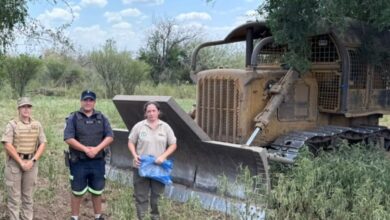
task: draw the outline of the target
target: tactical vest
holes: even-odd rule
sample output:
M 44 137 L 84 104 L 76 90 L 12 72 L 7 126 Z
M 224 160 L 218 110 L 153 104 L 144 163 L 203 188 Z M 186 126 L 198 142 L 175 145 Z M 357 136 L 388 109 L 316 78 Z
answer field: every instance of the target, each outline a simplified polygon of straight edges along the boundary
M 96 147 L 105 138 L 104 133 L 104 120 L 103 115 L 99 112 L 95 112 L 94 116 L 89 118 L 84 116 L 79 112 L 75 112 L 73 116 L 73 124 L 75 128 L 75 139 L 82 144 L 86 146 Z M 81 159 L 88 159 L 87 155 L 83 152 L 70 148 L 71 156 L 75 156 Z M 95 156 L 95 159 L 99 159 L 104 157 L 104 149 Z
M 15 146 L 16 150 L 18 153 L 27 154 L 31 154 L 35 152 L 38 143 L 39 131 L 39 123 L 36 121 L 32 119 L 30 123 L 28 124 L 24 124 L 21 120 L 17 119 L 12 120 L 14 121 L 16 125 L 14 133 L 13 142 L 14 147 Z

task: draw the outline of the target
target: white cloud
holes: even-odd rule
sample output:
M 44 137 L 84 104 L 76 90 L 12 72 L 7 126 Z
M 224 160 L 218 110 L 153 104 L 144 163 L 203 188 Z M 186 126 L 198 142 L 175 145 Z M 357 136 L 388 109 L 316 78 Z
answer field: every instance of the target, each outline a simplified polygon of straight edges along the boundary
M 107 0 L 81 0 L 80 5 L 84 7 L 91 5 L 95 5 L 102 8 L 107 5 L 108 1 L 107 3 Z
M 104 17 L 106 17 L 107 21 L 110 22 L 120 22 L 125 17 L 137 17 L 143 14 L 136 8 L 127 8 L 129 9 L 125 9 L 118 12 L 106 12 L 104 13 Z
M 150 5 L 160 5 L 164 3 L 164 0 L 122 0 L 122 3 L 125 4 L 140 3 L 142 3 Z
M 193 30 L 198 29 L 196 30 L 201 30 L 205 29 L 206 26 L 198 22 L 190 22 L 190 23 L 182 25 L 179 26 L 185 29 Z
M 118 48 L 120 48 L 120 50 L 136 50 L 138 45 L 140 44 L 140 38 L 139 40 L 140 35 L 135 33 L 131 24 L 126 22 L 121 22 L 112 26 L 111 31 L 110 29 L 108 38 L 115 40 L 117 44 Z
M 208 34 L 207 35 L 208 39 L 211 40 L 221 40 L 225 38 L 236 26 L 216 26 L 218 27 L 205 26 L 205 29 Z
M 176 16 L 176 19 L 180 21 L 189 20 L 210 20 L 212 19 L 210 15 L 208 13 L 202 12 L 190 12 L 188 13 L 183 13 Z
M 81 7 L 78 5 L 74 5 L 70 6 L 73 13 L 75 13 L 79 14 L 81 10 Z
M 115 24 L 111 27 L 104 29 L 100 26 L 96 25 L 85 27 L 77 27 L 73 29 L 70 35 L 73 39 L 74 42 L 77 42 L 81 49 L 87 51 L 99 49 L 104 45 L 107 39 L 111 39 L 115 41 L 117 45 L 119 50 L 131 50 L 136 51 L 141 43 L 140 35 L 135 33 L 131 24 L 126 22 L 122 22 Z M 93 38 L 93 41 L 90 40 Z
M 108 39 L 108 35 L 106 31 L 102 30 L 100 26 L 98 25 L 92 25 L 94 26 L 84 27 L 76 27 L 76 28 L 72 30 L 72 32 L 69 36 L 83 48 L 87 50 L 91 50 L 95 48 L 99 47 Z
M 120 10 L 120 14 L 125 17 L 128 16 L 136 17 L 142 14 L 141 13 L 137 8 L 127 8 L 129 9 L 125 9 L 121 11 Z
M 122 20 L 122 17 L 119 12 L 105 12 L 104 14 L 104 18 L 105 16 L 107 20 L 109 22 L 118 22 Z
M 132 27 L 132 26 L 130 23 L 126 22 L 119 22 L 121 23 L 114 24 L 112 27 L 116 29 L 131 29 Z
M 243 16 L 239 16 L 236 18 L 235 25 L 237 26 L 245 23 L 249 21 L 264 20 L 265 18 L 259 15 L 259 13 L 255 10 L 247 10 Z
M 77 10 L 73 10 L 73 15 L 71 12 L 61 8 L 53 8 L 51 11 L 47 10 L 42 14 L 38 15 L 37 19 L 49 25 L 52 22 L 70 22 L 74 19 L 73 18 L 77 19 L 79 17 L 79 13 L 77 9 L 78 8 L 74 8 Z

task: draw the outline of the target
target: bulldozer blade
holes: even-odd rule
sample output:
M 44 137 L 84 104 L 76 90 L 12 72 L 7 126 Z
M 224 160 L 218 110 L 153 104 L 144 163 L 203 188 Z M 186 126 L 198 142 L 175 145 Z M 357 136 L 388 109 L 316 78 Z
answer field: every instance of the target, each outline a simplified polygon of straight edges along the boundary
M 148 101 L 156 101 L 160 104 L 161 118 L 171 126 L 177 138 L 177 143 L 178 147 L 176 151 L 172 156 L 174 163 L 174 168 L 172 172 L 172 179 L 175 186 L 181 185 L 181 187 L 174 187 L 179 195 L 172 194 L 171 197 L 186 197 L 187 193 L 183 193 L 188 190 L 214 195 L 218 194 L 219 182 L 220 177 L 225 176 L 229 183 L 236 184 L 236 179 L 240 172 L 239 167 L 247 167 L 252 175 L 260 175 L 263 179 L 264 188 L 269 189 L 269 183 L 267 157 L 267 153 L 265 149 L 257 147 L 250 147 L 222 142 L 212 141 L 208 136 L 182 108 L 176 103 L 172 97 L 164 96 L 132 96 L 118 95 L 114 97 L 113 101 L 128 130 L 115 130 L 115 139 L 111 147 L 111 153 L 110 166 L 131 172 L 134 170 L 132 161 L 133 159 L 127 145 L 129 131 L 138 122 L 144 119 L 143 110 L 143 105 Z M 243 186 L 237 185 L 230 191 L 228 196 L 239 198 L 244 198 Z M 202 198 L 207 200 L 207 195 Z

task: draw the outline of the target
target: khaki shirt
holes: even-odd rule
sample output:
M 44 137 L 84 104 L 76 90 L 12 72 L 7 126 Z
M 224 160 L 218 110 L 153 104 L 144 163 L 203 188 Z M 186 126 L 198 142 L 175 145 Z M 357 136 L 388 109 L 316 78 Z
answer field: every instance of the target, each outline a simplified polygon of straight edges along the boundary
M 14 120 L 12 120 L 7 123 L 5 131 L 2 136 L 1 142 L 4 143 L 9 143 L 13 144 L 14 137 L 14 133 L 16 128 L 16 121 Z M 47 140 L 42 127 L 41 123 L 37 121 L 35 121 L 38 125 L 39 131 L 38 144 L 44 143 L 48 141 Z M 31 121 L 33 120 L 32 118 Z
M 149 126 L 146 120 L 144 120 L 137 123 L 132 129 L 129 135 L 129 141 L 136 146 L 136 151 L 138 155 L 152 155 L 157 157 L 164 153 L 168 145 L 176 144 L 177 140 L 172 129 L 166 122 L 159 120 L 157 128 L 154 130 Z

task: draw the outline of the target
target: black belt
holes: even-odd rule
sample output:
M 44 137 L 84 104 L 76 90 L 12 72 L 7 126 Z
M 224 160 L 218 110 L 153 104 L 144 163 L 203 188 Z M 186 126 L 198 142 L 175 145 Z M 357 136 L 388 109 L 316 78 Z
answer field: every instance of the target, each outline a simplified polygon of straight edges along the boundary
M 29 160 L 33 158 L 34 154 L 33 153 L 29 154 L 26 154 L 18 153 L 20 158 L 24 160 Z

